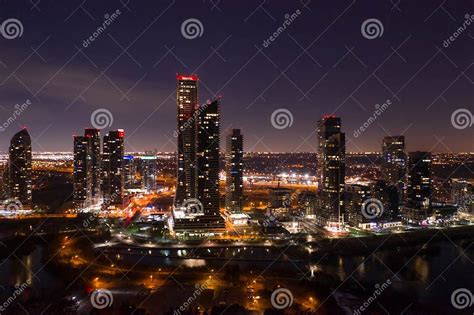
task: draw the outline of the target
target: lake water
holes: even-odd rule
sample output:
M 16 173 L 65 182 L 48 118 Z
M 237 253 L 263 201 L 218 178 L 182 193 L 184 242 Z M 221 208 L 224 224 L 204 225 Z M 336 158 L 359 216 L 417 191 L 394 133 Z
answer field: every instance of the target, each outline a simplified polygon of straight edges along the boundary
M 288 257 L 282 256 L 283 261 L 273 263 L 272 258 L 281 249 L 247 249 L 237 256 L 241 259 L 248 258 L 269 259 L 264 261 L 232 261 L 229 265 L 239 265 L 241 279 L 256 275 L 261 275 L 263 285 L 269 285 L 277 282 L 293 291 L 296 299 L 309 292 L 322 304 L 321 309 L 333 302 L 342 305 L 340 313 L 349 313 L 375 293 L 376 287 L 390 280 L 390 285 L 379 295 L 367 313 L 379 313 L 399 314 L 405 311 L 408 314 L 456 314 L 473 313 L 474 308 L 461 310 L 454 308 L 451 302 L 451 294 L 455 289 L 466 288 L 474 292 L 474 249 L 470 247 L 470 241 L 465 240 L 454 243 L 448 240 L 431 244 L 427 247 L 406 248 L 398 248 L 391 250 L 383 250 L 369 256 L 357 255 L 344 256 L 338 255 L 325 255 L 308 262 L 297 262 Z M 29 281 L 32 287 L 26 292 L 27 296 L 18 298 L 18 301 L 24 301 L 36 295 L 44 296 L 42 292 L 54 292 L 58 299 L 78 293 L 78 286 L 68 287 L 64 280 L 63 270 L 59 271 L 50 263 L 54 258 L 46 257 L 45 243 L 29 244 L 29 249 L 1 261 L 0 269 L 1 297 L 4 301 L 10 296 L 14 287 Z M 214 269 L 218 270 L 229 261 L 215 259 L 209 260 L 198 257 L 194 259 L 176 259 L 168 257 L 147 257 L 143 259 L 139 255 L 128 257 L 130 264 L 139 260 L 145 265 L 172 269 L 179 265 L 182 271 L 192 278 L 193 271 Z M 231 258 L 236 249 L 231 249 L 208 254 L 222 258 Z M 307 265 L 313 266 L 314 278 L 312 278 Z M 299 285 L 308 278 L 308 287 Z M 173 283 L 167 283 L 167 290 L 173 287 Z M 5 314 L 16 308 L 12 307 L 6 310 Z M 130 289 L 122 284 L 124 290 Z M 224 282 L 223 286 L 230 284 Z

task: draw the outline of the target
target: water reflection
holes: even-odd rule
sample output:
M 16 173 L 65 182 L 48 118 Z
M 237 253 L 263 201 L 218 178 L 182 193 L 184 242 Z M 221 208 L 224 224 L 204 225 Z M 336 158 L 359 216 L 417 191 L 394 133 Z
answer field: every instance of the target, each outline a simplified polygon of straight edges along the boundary
M 357 260 L 359 260 L 358 267 L 358 275 L 361 279 L 362 278 L 366 276 L 366 265 L 365 258 L 366 257 L 362 256 Z
M 421 282 L 425 283 L 429 280 L 430 270 L 429 266 L 428 261 L 421 256 L 417 256 L 414 260 L 414 269 L 416 273 L 417 273 Z
M 339 256 L 338 261 L 337 275 L 340 281 L 344 281 L 344 280 L 346 277 L 346 273 L 344 267 L 344 261 L 342 256 Z
M 295 261 L 285 262 L 271 260 L 281 251 L 277 249 L 240 248 L 218 249 L 205 249 L 194 251 L 184 249 L 172 250 L 153 250 L 153 255 L 142 256 L 137 253 L 132 254 L 126 247 L 119 253 L 114 252 L 110 254 L 119 264 L 123 263 L 133 267 L 138 260 L 141 266 L 155 267 L 161 271 L 182 266 L 187 277 L 209 277 L 207 269 L 221 270 L 221 276 L 217 272 L 214 281 L 218 286 L 224 286 L 228 283 L 221 280 L 224 276 L 232 280 L 228 282 L 237 283 L 239 278 L 243 279 L 259 274 L 264 270 L 263 277 L 274 284 L 291 287 L 300 296 L 304 296 L 305 305 L 311 301 L 305 288 L 299 288 L 290 282 L 296 278 L 318 280 L 325 279 L 321 274 L 327 275 L 342 282 L 350 275 L 364 287 L 373 288 L 374 284 L 384 282 L 396 273 L 400 279 L 393 288 L 402 291 L 410 292 L 410 296 L 415 296 L 419 293 L 424 298 L 435 301 L 449 290 L 462 286 L 469 277 L 462 276 L 471 266 L 469 259 L 456 259 L 459 255 L 459 249 L 448 243 L 438 243 L 431 246 L 420 254 L 417 248 L 405 248 L 394 250 L 382 250 L 371 256 L 355 255 L 328 255 L 297 266 Z M 18 254 L 18 259 L 13 256 L 0 265 L 0 284 L 8 286 L 19 286 L 30 280 L 34 288 L 51 289 L 62 288 L 61 274 L 54 269 L 43 265 L 51 257 L 42 257 L 46 252 L 42 245 L 36 245 L 32 251 L 22 256 Z M 445 277 L 446 281 L 438 282 L 438 275 L 444 271 L 449 264 L 450 277 Z M 470 257 L 472 250 L 466 249 L 465 257 Z M 434 283 L 429 290 L 425 290 L 425 286 Z M 147 284 L 159 279 L 147 279 Z M 202 258 L 205 254 L 209 259 Z
M 33 271 L 34 267 L 40 263 L 42 249 L 37 247 L 34 251 L 27 255 L 18 257 L 14 255 L 8 262 L 7 264 L 10 265 L 12 280 L 8 284 L 18 287 L 22 286 L 25 283 L 33 283 L 35 276 Z
M 206 260 L 202 259 L 184 259 L 182 262 L 183 266 L 188 268 L 192 268 L 205 267 L 206 265 Z

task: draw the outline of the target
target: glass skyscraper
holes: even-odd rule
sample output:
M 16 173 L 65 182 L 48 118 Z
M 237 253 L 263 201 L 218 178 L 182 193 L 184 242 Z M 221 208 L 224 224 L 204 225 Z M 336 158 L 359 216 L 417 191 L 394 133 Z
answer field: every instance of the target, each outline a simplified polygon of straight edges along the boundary
M 75 208 L 78 209 L 86 207 L 89 205 L 92 192 L 92 177 L 91 168 L 90 145 L 89 139 L 84 136 L 74 136 L 74 158 L 73 191 L 73 199 Z
M 205 215 L 219 215 L 219 166 L 220 144 L 220 124 L 219 99 L 204 105 L 199 108 L 198 123 L 198 137 L 197 154 L 198 158 L 197 171 L 198 178 L 197 193 L 197 198 L 203 205 Z
M 197 161 L 196 157 L 197 143 L 197 114 L 196 109 L 198 106 L 198 77 L 195 75 L 183 76 L 185 75 L 177 75 L 177 107 L 178 111 L 177 116 L 177 170 L 177 184 L 175 200 L 175 205 L 181 205 L 187 199 L 194 199 L 197 195 L 197 182 L 196 169 Z
M 90 166 L 91 180 L 91 197 L 96 204 L 100 196 L 100 182 L 101 160 L 101 145 L 100 130 L 93 128 L 86 128 L 85 131 L 85 136 L 88 140 L 89 144 Z
M 339 227 L 344 220 L 345 206 L 344 200 L 345 182 L 345 134 L 341 132 L 341 119 L 332 115 L 327 115 L 322 117 L 318 122 L 318 174 L 320 198 L 320 208 L 316 214 L 317 222 L 322 225 Z
M 243 209 L 243 138 L 240 129 L 231 129 L 228 133 L 226 137 L 226 179 L 225 202 L 226 210 L 231 213 L 240 213 Z
M 20 202 L 24 208 L 30 208 L 32 205 L 32 154 L 31 139 L 26 127 L 12 137 L 9 149 L 9 198 Z
M 404 183 L 406 180 L 406 169 L 407 165 L 405 147 L 405 136 L 388 136 L 384 137 L 382 151 L 383 155 L 382 168 L 382 175 L 385 181 L 390 185 L 397 187 L 399 194 L 399 199 L 403 201 Z
M 106 135 L 104 136 L 103 145 L 102 172 L 102 191 L 105 204 L 121 204 L 123 197 L 124 175 L 124 131 L 120 128 L 119 130 L 111 131 Z
M 431 208 L 432 183 L 431 172 L 431 166 L 432 160 L 430 152 L 424 152 L 418 151 L 416 152 L 410 152 L 409 157 L 407 186 L 406 191 L 406 202 L 404 210 L 405 218 L 412 221 L 418 222 L 426 219 L 430 212 Z

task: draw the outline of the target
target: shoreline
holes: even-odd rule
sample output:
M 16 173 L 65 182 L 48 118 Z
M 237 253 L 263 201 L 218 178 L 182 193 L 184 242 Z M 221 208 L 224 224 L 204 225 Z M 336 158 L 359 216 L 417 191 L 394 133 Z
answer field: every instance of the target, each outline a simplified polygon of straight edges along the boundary
M 329 254 L 338 255 L 349 255 L 370 253 L 376 250 L 382 250 L 387 248 L 426 245 L 430 243 L 446 240 L 470 239 L 474 241 L 474 225 L 434 229 L 427 228 L 419 230 L 400 233 L 396 233 L 358 237 L 328 238 L 320 238 L 311 242 L 307 242 L 302 239 L 274 240 L 269 243 L 264 240 L 257 242 L 245 242 L 241 241 L 236 244 L 221 242 L 217 240 L 212 241 L 212 245 L 207 245 L 208 240 L 181 241 L 180 243 L 173 243 L 163 244 L 157 243 L 152 247 L 141 246 L 138 244 L 119 244 L 115 249 L 122 247 L 129 247 L 137 249 L 168 249 L 172 250 L 200 248 L 223 248 L 227 247 L 232 248 L 270 248 L 287 247 L 299 258 L 308 254 L 307 250 L 310 249 L 310 257 Z M 40 233 L 40 235 L 10 235 L 0 240 L 4 246 L 0 246 L 0 257 L 3 252 L 8 252 L 12 245 L 15 247 L 24 242 L 38 238 L 47 237 L 57 237 L 65 235 L 77 233 L 78 230 L 69 230 L 67 231 L 56 231 L 49 233 Z M 96 230 L 86 232 L 88 233 L 105 235 Z
M 392 234 L 357 237 L 333 239 L 324 239 L 309 243 L 310 245 L 314 246 L 316 253 L 325 254 L 336 254 L 343 255 L 364 254 L 370 251 L 386 249 L 392 247 L 400 247 L 426 245 L 433 242 L 437 242 L 445 240 L 474 239 L 474 226 L 461 226 L 439 229 L 428 229 L 412 231 L 404 233 L 392 233 Z

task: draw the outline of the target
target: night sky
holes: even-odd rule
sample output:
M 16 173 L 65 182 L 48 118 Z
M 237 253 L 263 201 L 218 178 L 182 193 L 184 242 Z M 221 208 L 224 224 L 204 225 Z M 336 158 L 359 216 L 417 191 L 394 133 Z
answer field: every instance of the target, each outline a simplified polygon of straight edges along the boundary
M 243 128 L 246 151 L 317 151 L 316 124 L 321 115 L 332 113 L 341 117 L 349 151 L 380 150 L 384 135 L 405 134 L 408 150 L 451 151 L 474 151 L 473 136 L 474 126 L 458 129 L 451 124 L 451 113 L 461 108 L 474 112 L 474 22 L 447 46 L 443 44 L 463 23 L 467 13 L 474 14 L 474 1 L 463 0 L 453 1 L 435 0 L 411 1 L 376 0 L 370 1 L 223 1 L 215 0 L 161 1 L 0 0 L 0 21 L 16 17 L 23 25 L 23 36 L 12 39 L 0 38 L 0 117 L 2 123 L 12 116 L 15 104 L 31 99 L 31 105 L 0 134 L 0 151 L 6 151 L 11 136 L 23 126 L 27 126 L 33 139 L 33 151 L 72 151 L 72 134 L 83 134 L 83 128 L 90 126 L 91 113 L 104 107 L 113 113 L 113 125 L 109 129 L 126 129 L 126 151 L 153 149 L 175 151 L 176 139 L 173 135 L 176 125 L 176 73 L 196 73 L 200 79 L 200 102 L 222 95 L 222 131 L 228 128 Z M 368 39 L 361 34 L 361 23 L 370 18 L 380 19 L 384 30 L 380 38 Z M 198 19 L 203 25 L 202 37 L 187 40 L 181 33 L 181 23 L 190 18 Z M 287 109 L 293 115 L 293 125 L 284 129 L 273 128 L 271 114 L 279 108 Z M 83 42 L 103 24 L 105 14 L 111 14 L 118 9 L 121 13 L 94 42 L 84 48 Z M 391 105 L 359 136 L 354 138 L 354 132 L 373 115 L 376 104 L 382 104 L 390 99 Z M 270 45 L 262 45 L 285 21 L 285 14 L 291 14 L 301 12 Z

